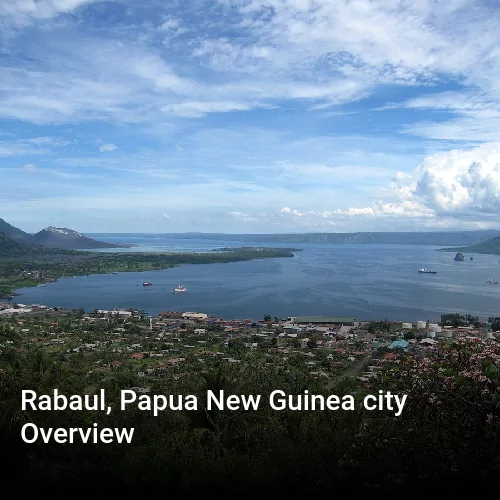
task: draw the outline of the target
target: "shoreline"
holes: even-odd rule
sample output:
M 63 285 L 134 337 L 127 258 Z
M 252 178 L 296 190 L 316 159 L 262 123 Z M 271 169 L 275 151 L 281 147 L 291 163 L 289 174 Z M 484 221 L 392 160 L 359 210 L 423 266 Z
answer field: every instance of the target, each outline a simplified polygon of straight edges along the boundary
M 236 262 L 244 262 L 254 260 L 281 258 L 287 257 L 290 258 L 295 256 L 293 252 L 301 251 L 301 249 L 265 247 L 229 247 L 220 252 L 215 251 L 203 252 L 139 252 L 135 253 L 99 252 L 95 252 L 94 256 L 99 260 L 104 260 L 111 255 L 120 255 L 121 257 L 138 258 L 152 257 L 156 258 L 160 257 L 185 258 L 187 262 L 176 262 L 174 263 L 166 262 L 157 267 L 154 262 L 147 262 L 145 266 L 140 266 L 141 262 L 136 262 L 135 267 L 127 269 L 120 269 L 116 271 L 108 270 L 101 272 L 78 272 L 78 268 L 71 275 L 49 276 L 44 279 L 32 280 L 28 281 L 20 287 L 10 288 L 8 284 L 4 286 L 4 292 L 0 293 L 0 300 L 13 300 L 18 296 L 23 294 L 18 291 L 27 288 L 31 288 L 55 282 L 64 277 L 89 276 L 97 276 L 109 274 L 119 274 L 121 273 L 159 271 L 176 268 L 184 264 L 191 264 L 195 265 L 206 264 L 216 264 Z M 210 261 L 210 258 L 222 256 L 227 255 L 228 260 L 217 260 Z M 250 252 L 250 255 L 240 255 L 238 259 L 233 257 L 239 252 Z M 266 255 L 262 256 L 262 252 L 272 253 L 278 251 L 278 255 Z M 195 260 L 200 259 L 207 258 L 206 262 Z M 113 264 L 109 267 L 113 270 Z

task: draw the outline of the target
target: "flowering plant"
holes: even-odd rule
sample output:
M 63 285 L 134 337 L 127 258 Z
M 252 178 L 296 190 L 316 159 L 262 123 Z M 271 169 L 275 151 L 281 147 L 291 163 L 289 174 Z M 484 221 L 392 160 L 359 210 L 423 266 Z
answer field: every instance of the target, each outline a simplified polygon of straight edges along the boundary
M 447 461 L 451 469 L 462 469 L 468 461 L 483 462 L 487 468 L 500 466 L 500 343 L 475 339 L 457 339 L 452 343 L 424 356 L 418 353 L 409 354 L 398 360 L 385 372 L 384 382 L 393 390 L 408 396 L 404 412 L 399 424 L 398 439 L 406 439 L 417 445 L 432 451 L 431 455 Z

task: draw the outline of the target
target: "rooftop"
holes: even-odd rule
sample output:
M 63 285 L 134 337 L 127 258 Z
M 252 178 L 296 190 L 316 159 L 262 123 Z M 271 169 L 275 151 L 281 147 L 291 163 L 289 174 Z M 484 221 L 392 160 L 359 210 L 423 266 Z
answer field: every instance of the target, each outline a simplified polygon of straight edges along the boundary
M 300 317 L 296 317 L 296 322 L 299 323 L 354 323 L 356 318 L 348 317 L 342 317 L 320 316 L 304 316 Z

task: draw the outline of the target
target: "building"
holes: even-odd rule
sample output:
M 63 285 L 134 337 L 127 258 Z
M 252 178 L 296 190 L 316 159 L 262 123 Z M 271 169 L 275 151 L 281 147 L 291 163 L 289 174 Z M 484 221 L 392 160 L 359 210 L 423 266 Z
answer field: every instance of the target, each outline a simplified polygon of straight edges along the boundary
M 389 347 L 391 349 L 404 349 L 408 348 L 409 344 L 410 343 L 406 340 L 400 339 L 402 340 L 398 340 L 391 343 Z
M 185 312 L 181 315 L 183 319 L 196 320 L 206 320 L 209 316 L 205 313 L 191 312 Z
M 355 318 L 343 317 L 317 316 L 304 316 L 302 317 L 292 317 L 288 318 L 289 322 L 299 325 L 336 325 L 353 326 L 355 322 Z

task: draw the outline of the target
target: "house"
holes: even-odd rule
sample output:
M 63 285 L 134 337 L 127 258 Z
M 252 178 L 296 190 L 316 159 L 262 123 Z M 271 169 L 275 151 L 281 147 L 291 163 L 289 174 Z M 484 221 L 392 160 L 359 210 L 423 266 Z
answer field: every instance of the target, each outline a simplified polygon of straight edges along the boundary
M 387 361 L 392 361 L 397 358 L 397 354 L 393 353 L 388 353 L 384 355 L 383 359 Z
M 408 348 L 409 344 L 410 343 L 406 340 L 403 339 L 399 340 L 398 340 L 391 343 L 389 347 L 391 349 L 404 349 Z

